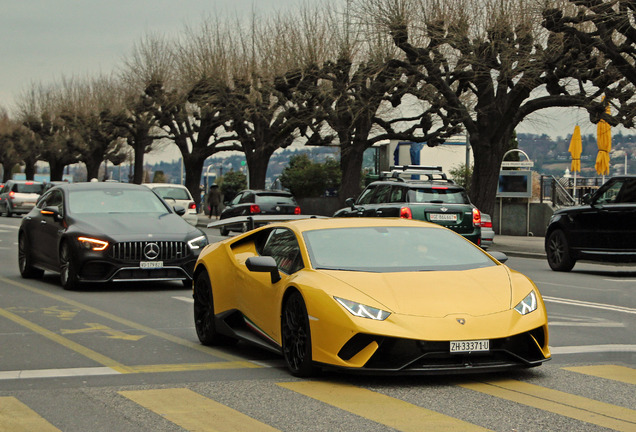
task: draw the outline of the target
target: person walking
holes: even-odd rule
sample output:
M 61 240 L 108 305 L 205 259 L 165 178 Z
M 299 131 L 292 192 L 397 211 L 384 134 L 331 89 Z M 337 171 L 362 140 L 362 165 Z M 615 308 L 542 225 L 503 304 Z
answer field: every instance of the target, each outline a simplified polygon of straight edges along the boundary
M 209 218 L 210 220 L 213 214 L 217 220 L 219 215 L 219 210 L 221 202 L 221 193 L 217 184 L 212 184 L 208 193 L 208 198 L 207 200 L 209 208 Z

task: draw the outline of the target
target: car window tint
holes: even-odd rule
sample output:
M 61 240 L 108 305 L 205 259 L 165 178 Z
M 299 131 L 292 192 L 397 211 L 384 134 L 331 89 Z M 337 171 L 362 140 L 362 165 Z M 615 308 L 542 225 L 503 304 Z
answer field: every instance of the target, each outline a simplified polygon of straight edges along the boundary
M 69 192 L 69 208 L 71 213 L 95 213 L 99 214 L 110 213 L 167 213 L 168 211 L 159 198 L 149 190 L 135 190 L 123 189 L 87 190 L 75 190 Z
M 153 189 L 158 195 L 165 199 L 184 200 L 191 200 L 189 193 L 186 189 L 181 188 L 169 187 L 157 187 Z
M 57 208 L 61 215 L 63 211 L 63 199 L 62 192 L 57 190 L 52 192 L 46 196 L 46 201 L 44 204 L 45 208 L 47 206 L 52 206 L 57 207 Z
M 391 185 L 381 185 L 376 188 L 375 193 L 371 200 L 371 203 L 376 204 L 380 204 L 389 202 L 390 198 L 391 190 Z
M 623 181 L 616 181 L 607 185 L 607 188 L 602 191 L 596 202 L 600 204 L 612 204 L 616 202 L 619 192 L 623 184 Z
M 308 231 L 303 234 L 309 253 L 312 266 L 317 269 L 375 272 L 438 271 L 471 269 L 497 265 L 484 252 L 464 238 L 448 230 L 428 227 L 379 227 L 362 227 L 327 229 Z
M 298 242 L 293 232 L 287 229 L 278 228 L 272 231 L 262 250 L 263 256 L 272 256 L 275 260 L 280 270 L 288 274 L 291 274 L 303 268 L 303 263 Z
M 232 199 L 230 203 L 230 205 L 235 205 L 239 203 L 240 202 L 243 195 L 243 194 L 240 193 Z
M 374 192 L 376 187 L 374 185 L 370 185 L 368 188 L 363 191 L 358 200 L 357 204 L 369 204 Z
M 628 180 L 624 182 L 624 183 L 617 197 L 616 202 L 621 203 L 636 203 L 636 180 Z
M 256 197 L 256 203 L 263 204 L 296 204 L 296 202 L 292 196 L 283 195 L 275 194 L 257 194 Z
M 392 189 L 391 193 L 390 202 L 396 203 L 397 202 L 405 202 L 406 196 L 406 190 L 404 187 L 398 186 L 394 186 Z
M 253 193 L 244 193 L 242 196 L 241 200 L 240 198 L 240 203 L 253 203 L 255 202 L 255 198 Z
M 15 183 L 13 189 L 14 192 L 23 193 L 36 193 L 38 194 L 42 193 L 43 186 L 42 184 L 30 183 Z
M 435 203 L 457 203 L 464 204 L 468 203 L 465 195 L 462 190 L 444 188 L 440 187 L 441 188 L 414 188 L 409 190 L 408 195 L 408 201 L 418 203 L 426 203 L 430 202 Z

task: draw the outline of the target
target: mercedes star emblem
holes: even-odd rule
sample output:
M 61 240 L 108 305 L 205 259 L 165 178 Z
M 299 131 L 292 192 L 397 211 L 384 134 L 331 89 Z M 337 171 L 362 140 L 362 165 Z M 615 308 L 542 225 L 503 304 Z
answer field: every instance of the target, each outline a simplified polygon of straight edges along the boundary
M 144 254 L 144 255 L 147 259 L 152 260 L 156 259 L 159 255 L 160 251 L 160 248 L 158 244 L 154 242 L 151 242 L 146 244 L 143 250 Z

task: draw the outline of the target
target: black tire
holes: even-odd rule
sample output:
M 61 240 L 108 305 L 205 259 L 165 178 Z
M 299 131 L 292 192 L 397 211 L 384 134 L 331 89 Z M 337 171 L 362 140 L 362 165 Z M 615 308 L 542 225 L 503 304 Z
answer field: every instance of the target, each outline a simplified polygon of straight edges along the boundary
M 43 278 L 44 270 L 34 267 L 33 264 L 29 248 L 29 244 L 25 234 L 20 234 L 19 239 L 18 253 L 19 269 L 20 273 L 23 278 Z
M 81 285 L 78 279 L 77 269 L 77 265 L 74 259 L 68 242 L 63 242 L 60 248 L 59 260 L 60 262 L 60 279 L 62 286 L 65 290 L 75 290 L 79 289 Z
M 227 228 L 223 227 L 221 227 L 220 230 L 220 235 L 223 236 L 228 236 L 229 234 L 229 230 Z
M 550 233 L 546 241 L 546 252 L 549 265 L 552 270 L 566 272 L 570 271 L 575 265 L 576 261 L 572 256 L 565 233 L 561 229 L 556 229 Z
M 213 298 L 209 276 L 205 270 L 196 276 L 193 289 L 194 307 L 194 320 L 196 332 L 199 339 L 202 344 L 207 346 L 236 344 L 237 340 L 224 335 L 219 334 L 216 329 Z
M 281 322 L 282 346 L 284 358 L 288 368 L 292 375 L 299 377 L 309 377 L 314 375 L 320 370 L 313 364 L 312 357 L 311 337 L 308 314 L 305 303 L 301 294 L 295 290 L 287 299 L 283 307 Z
M 182 280 L 183 287 L 186 289 L 193 289 L 193 281 L 190 279 L 186 279 L 188 280 Z

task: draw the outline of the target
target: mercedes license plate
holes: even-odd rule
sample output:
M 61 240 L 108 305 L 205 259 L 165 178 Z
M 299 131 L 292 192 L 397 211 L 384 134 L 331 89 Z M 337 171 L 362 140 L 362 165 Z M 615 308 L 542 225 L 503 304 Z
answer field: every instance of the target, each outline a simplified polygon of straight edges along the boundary
M 455 214 L 432 213 L 431 213 L 430 216 L 430 220 L 435 221 L 451 221 L 456 222 L 457 220 L 457 215 Z
M 140 264 L 140 268 L 147 269 L 152 269 L 163 268 L 163 262 L 161 261 L 141 261 Z
M 489 340 L 470 340 L 466 341 L 450 341 L 450 353 L 485 352 L 489 351 Z

